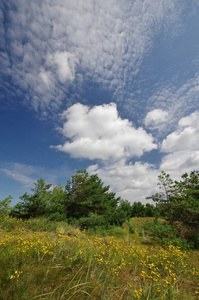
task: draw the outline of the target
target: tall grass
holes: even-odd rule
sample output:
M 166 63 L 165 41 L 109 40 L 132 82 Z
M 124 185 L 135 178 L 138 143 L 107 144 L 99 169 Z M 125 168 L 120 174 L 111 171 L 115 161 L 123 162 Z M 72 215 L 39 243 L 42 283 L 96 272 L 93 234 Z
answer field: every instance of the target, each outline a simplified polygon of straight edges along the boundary
M 81 232 L 78 228 L 71 227 L 67 224 L 50 222 L 42 220 L 22 221 L 9 218 L 0 220 L 0 299 L 4 300 L 13 299 L 21 300 L 40 299 L 77 299 L 126 300 L 130 299 L 151 300 L 155 299 L 169 300 L 173 299 L 186 300 L 198 299 L 199 291 L 199 252 L 183 251 L 178 247 L 170 245 L 164 247 L 140 244 L 140 235 L 130 234 L 126 231 L 124 236 L 125 229 L 121 230 L 116 229 L 111 231 L 109 235 L 105 236 L 94 233 Z M 44 228 L 40 225 L 45 222 Z

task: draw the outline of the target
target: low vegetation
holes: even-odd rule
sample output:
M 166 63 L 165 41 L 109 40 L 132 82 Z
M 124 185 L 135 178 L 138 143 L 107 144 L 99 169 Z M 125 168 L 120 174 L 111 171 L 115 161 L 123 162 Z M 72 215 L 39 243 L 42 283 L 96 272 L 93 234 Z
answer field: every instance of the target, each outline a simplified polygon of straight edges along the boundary
M 136 299 L 145 300 L 190 300 L 199 299 L 199 229 L 199 172 L 195 171 L 182 175 L 181 181 L 173 181 L 168 174 L 162 172 L 158 179 L 160 188 L 160 192 L 150 197 L 157 205 L 148 204 L 144 205 L 138 202 L 131 204 L 126 200 L 116 197 L 114 193 L 109 191 L 109 186 L 104 186 L 102 182 L 97 175 L 90 175 L 85 171 L 78 171 L 66 184 L 65 189 L 60 185 L 53 187 L 42 179 L 37 181 L 31 195 L 26 193 L 20 197 L 22 201 L 10 208 L 11 195 L 0 202 L 0 299 L 28 300 L 33 299 L 69 299 L 132 300 Z
M 149 243 L 144 235 L 141 219 L 133 219 L 117 232 L 117 227 L 105 235 L 103 231 L 96 234 L 92 232 L 82 231 L 64 222 L 54 222 L 43 219 L 31 219 L 24 221 L 8 217 L 1 217 L 0 224 L 0 264 L 1 268 L 0 277 L 0 300 L 17 299 L 21 300 L 40 299 L 121 299 L 126 300 L 131 299 L 162 299 L 168 300 L 173 299 L 186 300 L 198 299 L 199 293 L 199 251 L 186 251 L 176 246 L 171 245 L 163 246 Z M 133 224 L 135 233 L 130 233 L 130 228 Z

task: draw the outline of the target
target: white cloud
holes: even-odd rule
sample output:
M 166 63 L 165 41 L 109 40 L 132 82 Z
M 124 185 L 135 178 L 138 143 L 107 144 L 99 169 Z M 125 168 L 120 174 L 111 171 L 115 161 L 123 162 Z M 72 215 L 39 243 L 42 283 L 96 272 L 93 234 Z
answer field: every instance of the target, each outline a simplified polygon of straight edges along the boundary
M 37 179 L 41 178 L 45 179 L 47 183 L 56 183 L 57 179 L 63 175 L 68 173 L 67 167 L 61 168 L 57 168 L 56 170 L 50 171 L 44 168 L 36 166 L 29 165 L 18 163 L 12 162 L 8 162 L 10 163 L 2 163 L 3 167 L 0 170 L 2 172 L 12 179 L 21 183 L 22 189 L 23 191 L 27 191 L 27 189 L 29 190 L 34 187 L 33 183 L 37 181 Z
M 45 70 L 41 70 L 40 74 L 41 80 L 42 78 L 43 83 L 49 87 L 53 84 L 53 81 L 51 72 L 48 71 L 47 73 Z
M 120 101 L 120 92 L 123 92 L 123 88 L 139 70 L 141 64 L 144 57 L 150 50 L 153 44 L 153 39 L 162 29 L 169 32 L 169 36 L 174 35 L 179 31 L 181 14 L 183 6 L 180 0 L 145 1 L 139 0 L 134 1 L 128 0 L 121 1 L 115 0 L 105 1 L 89 1 L 70 0 L 64 1 L 56 0 L 52 2 L 46 1 L 28 1 L 18 0 L 16 9 L 15 2 L 11 1 L 11 5 L 4 7 L 4 14 L 0 13 L 1 43 L 4 52 L 0 64 L 5 67 L 0 70 L 5 77 L 11 76 L 12 80 L 9 91 L 17 87 L 26 99 L 26 103 L 30 104 L 36 109 L 56 109 L 63 101 L 70 85 L 76 84 L 76 87 L 82 85 L 79 79 L 83 73 L 85 79 L 91 78 L 105 87 L 114 90 L 118 101 Z M 5 24 L 10 25 L 5 29 Z M 6 23 L 3 16 L 6 15 Z
M 101 166 L 97 165 L 93 165 L 88 168 L 89 172 L 98 174 L 106 184 L 109 184 L 118 195 L 131 201 L 140 201 L 143 203 L 147 203 L 146 197 L 151 195 L 158 191 L 157 182 L 158 176 L 162 170 L 170 174 L 174 180 L 179 180 L 182 174 L 186 172 L 189 173 L 194 170 L 199 170 L 199 152 L 198 148 L 199 136 L 199 112 L 195 110 L 195 112 L 179 120 L 177 129 L 166 137 L 163 141 L 160 150 L 167 153 L 162 156 L 162 159 L 159 168 L 153 166 L 147 163 L 139 162 L 139 161 L 133 164 L 129 163 L 124 159 L 118 161 L 113 163 L 109 162 Z
M 161 151 L 167 153 L 163 155 L 159 168 L 156 167 L 147 163 L 139 162 L 139 161 L 133 164 L 127 162 L 125 158 L 113 163 L 109 161 L 105 164 L 100 166 L 98 165 L 92 165 L 87 169 L 91 173 L 97 173 L 104 182 L 110 186 L 120 196 L 132 202 L 136 201 L 140 201 L 143 203 L 147 203 L 146 197 L 150 196 L 158 191 L 157 183 L 158 176 L 162 170 L 170 174 L 174 180 L 179 180 L 182 174 L 186 172 L 189 173 L 194 170 L 199 170 L 199 152 L 198 148 L 199 134 L 199 112 L 195 111 L 194 113 L 180 119 L 177 127 L 175 131 L 167 136 L 162 142 Z
M 47 65 L 51 67 L 51 66 L 55 65 L 56 67 L 56 72 L 58 76 L 61 83 L 63 83 L 68 80 L 73 81 L 75 77 L 75 66 L 77 62 L 74 55 L 65 51 L 66 52 L 60 52 L 58 51 L 53 54 L 54 55 L 49 55 L 47 58 Z
M 162 162 L 160 168 L 161 169 L 172 174 L 177 178 L 185 172 L 189 172 L 193 170 L 199 170 L 199 153 L 198 149 L 199 135 L 199 112 L 195 110 L 195 112 L 179 120 L 177 129 L 166 137 L 162 142 L 161 151 L 168 153 L 163 157 Z
M 164 85 L 155 92 L 148 100 L 147 106 L 147 110 L 152 110 L 150 109 L 157 110 L 167 111 L 168 115 L 164 123 L 158 125 L 161 133 L 166 133 L 171 132 L 172 129 L 176 127 L 180 119 L 182 119 L 185 115 L 189 114 L 199 108 L 198 96 L 199 86 L 199 73 L 197 73 L 192 78 L 188 80 L 182 85 L 180 87 L 176 87 L 171 81 L 168 85 Z M 146 118 L 145 121 L 146 123 Z
M 199 128 L 199 111 L 196 111 L 194 112 L 190 115 L 186 117 L 183 117 L 181 120 L 180 118 L 179 125 L 181 127 L 191 126 L 193 128 Z
M 136 202 L 140 201 L 143 203 L 147 203 L 146 197 L 151 195 L 157 191 L 157 178 L 160 172 L 147 163 L 137 162 L 134 164 L 128 164 L 123 160 L 117 162 L 100 167 L 97 165 L 91 165 L 88 169 L 89 173 L 93 174 L 97 173 L 98 175 L 103 181 L 106 185 L 110 185 L 111 189 L 124 199 L 126 199 L 131 202 Z
M 171 152 L 185 150 L 189 149 L 190 150 L 198 150 L 199 132 L 199 112 L 195 110 L 195 112 L 188 116 L 180 119 L 177 130 L 168 135 L 163 141 L 162 144 L 161 150 L 165 152 Z
M 111 159 L 116 160 L 124 158 L 128 158 L 134 156 L 140 157 L 143 153 L 151 150 L 157 148 L 153 141 L 153 137 L 141 128 L 136 129 L 127 119 L 123 120 L 118 116 L 117 108 L 115 104 L 111 103 L 107 105 L 96 106 L 90 109 L 89 107 L 79 103 L 72 106 L 61 115 L 66 120 L 61 131 L 64 136 L 68 139 L 63 145 L 54 146 L 54 148 L 64 152 L 69 153 L 72 157 L 77 158 L 96 159 L 107 160 Z
M 190 172 L 194 170 L 199 170 L 199 151 L 185 150 L 181 150 L 183 151 L 178 151 L 170 153 L 164 157 L 161 164 L 160 169 L 164 170 L 164 171 L 174 175 L 174 177 L 178 177 L 183 174 L 182 173 L 186 172 Z
M 161 109 L 155 109 L 147 113 L 146 117 L 144 121 L 146 127 L 158 128 L 159 125 L 167 120 L 168 116 L 168 112 Z
M 33 184 L 34 180 L 31 176 L 35 173 L 35 169 L 31 166 L 26 165 L 17 163 L 9 163 L 6 168 L 1 168 L 0 171 L 4 173 L 9 177 L 23 184 L 25 186 L 23 187 L 29 188 L 33 187 Z

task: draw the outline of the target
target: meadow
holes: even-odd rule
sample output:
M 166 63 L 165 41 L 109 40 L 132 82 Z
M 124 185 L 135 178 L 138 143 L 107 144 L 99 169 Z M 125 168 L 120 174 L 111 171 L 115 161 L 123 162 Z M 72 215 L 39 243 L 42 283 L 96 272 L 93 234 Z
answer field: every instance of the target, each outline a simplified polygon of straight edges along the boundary
M 155 299 L 162 300 L 190 300 L 199 299 L 199 251 L 183 250 L 170 244 L 163 246 L 152 243 L 149 237 L 145 236 L 139 219 L 133 218 L 131 222 L 124 224 L 123 228 L 116 227 L 108 231 L 81 231 L 77 228 L 69 225 L 65 222 L 50 222 L 43 218 L 24 221 L 6 216 L 0 219 L 0 299 L 4 300 L 59 299 L 68 299 L 119 300 L 151 300 Z M 132 223 L 134 230 L 130 230 Z

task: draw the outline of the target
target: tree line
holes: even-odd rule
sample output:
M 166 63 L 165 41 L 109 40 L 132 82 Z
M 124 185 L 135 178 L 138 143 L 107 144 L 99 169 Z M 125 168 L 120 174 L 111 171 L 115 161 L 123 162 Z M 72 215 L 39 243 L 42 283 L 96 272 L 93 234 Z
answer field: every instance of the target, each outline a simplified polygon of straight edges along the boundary
M 161 224 L 156 224 L 150 227 L 154 234 L 161 237 L 168 236 L 168 232 L 162 232 L 166 228 L 173 233 L 175 231 L 178 238 L 185 239 L 194 241 L 195 245 L 199 244 L 199 171 L 193 171 L 189 174 L 186 173 L 181 176 L 181 180 L 177 181 L 172 179 L 169 174 L 162 172 L 158 177 L 159 192 L 147 198 L 154 201 L 155 205 L 148 203 L 144 205 L 140 202 L 134 202 L 132 205 L 129 201 L 116 197 L 115 193 L 111 192 L 109 186 L 104 186 L 104 184 L 97 174 L 91 175 L 85 170 L 78 170 L 66 183 L 65 188 L 60 184 L 54 186 L 51 184 L 46 183 L 44 179 L 39 179 L 34 183 L 34 187 L 31 194 L 25 193 L 20 197 L 20 202 L 13 207 L 10 207 L 11 195 L 0 202 L 0 215 L 8 214 L 13 217 L 25 219 L 41 217 L 46 217 L 50 220 L 59 221 L 67 220 L 67 222 L 78 225 L 82 228 L 86 228 L 98 226 L 121 225 L 126 221 L 133 217 L 149 217 L 164 218 L 167 222 L 160 231 Z
M 14 217 L 25 219 L 47 216 L 50 220 L 60 221 L 65 220 L 72 223 L 76 221 L 83 226 L 87 227 L 92 226 L 99 226 L 113 224 L 119 225 L 133 217 L 152 217 L 156 215 L 157 211 L 154 205 L 148 203 L 144 205 L 140 202 L 136 202 L 132 204 L 126 200 L 116 197 L 116 194 L 110 191 L 110 186 L 105 186 L 97 174 L 91 175 L 90 176 L 86 170 L 78 170 L 75 175 L 72 175 L 71 179 L 67 180 L 65 187 L 60 184 L 54 186 L 51 184 L 46 183 L 44 179 L 39 179 L 34 183 L 34 187 L 31 194 L 25 193 L 20 197 L 21 201 L 11 208 L 8 207 L 11 200 L 11 196 L 1 201 L 0 211 L 5 212 L 7 206 L 7 211 L 10 210 L 9 214 Z

